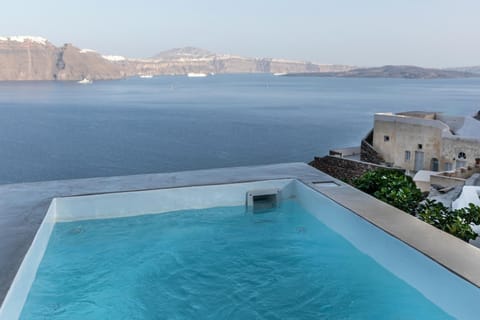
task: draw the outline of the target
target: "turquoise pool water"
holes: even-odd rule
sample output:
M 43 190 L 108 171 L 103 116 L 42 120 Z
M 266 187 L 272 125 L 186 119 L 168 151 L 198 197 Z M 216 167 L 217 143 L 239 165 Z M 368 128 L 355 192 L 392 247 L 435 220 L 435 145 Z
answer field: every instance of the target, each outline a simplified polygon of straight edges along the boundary
M 451 317 L 402 280 L 392 274 L 331 230 L 293 201 L 287 201 L 277 211 L 259 214 L 246 214 L 244 207 L 227 207 L 185 211 L 125 218 L 62 223 L 56 225 L 20 319 L 325 319 L 447 319 Z

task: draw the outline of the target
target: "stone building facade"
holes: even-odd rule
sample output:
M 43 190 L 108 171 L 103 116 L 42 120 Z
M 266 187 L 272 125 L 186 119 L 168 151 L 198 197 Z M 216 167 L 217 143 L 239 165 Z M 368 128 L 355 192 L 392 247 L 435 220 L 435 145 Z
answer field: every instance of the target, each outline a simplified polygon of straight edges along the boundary
M 480 165 L 480 121 L 473 117 L 446 116 L 440 113 L 428 112 L 407 112 L 398 114 L 386 113 L 375 113 L 372 146 L 383 158 L 387 164 L 413 171 L 425 170 L 438 171 L 449 171 L 464 167 Z

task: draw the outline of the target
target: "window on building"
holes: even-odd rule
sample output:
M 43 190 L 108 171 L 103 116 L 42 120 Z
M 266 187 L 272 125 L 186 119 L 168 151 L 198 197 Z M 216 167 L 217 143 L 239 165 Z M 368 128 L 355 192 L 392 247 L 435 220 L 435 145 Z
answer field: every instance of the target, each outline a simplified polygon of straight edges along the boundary
M 423 148 L 423 145 L 422 144 L 418 144 L 418 149 L 422 150 L 421 149 Z
M 447 171 L 452 171 L 453 165 L 452 167 L 452 163 L 448 162 L 447 162 L 444 164 L 445 168 L 444 170 Z
M 411 157 L 411 152 L 409 151 L 405 151 L 405 161 L 409 161 Z
M 458 159 L 466 159 L 466 154 L 463 152 L 459 152 L 458 157 Z
M 437 158 L 432 158 L 431 161 L 430 170 L 433 171 L 438 171 L 439 169 L 439 162 Z
M 390 141 L 390 137 L 387 135 L 384 136 L 384 141 L 386 142 Z
M 459 168 L 466 168 L 467 164 L 468 163 L 464 160 L 462 160 L 458 159 L 456 162 L 456 166 L 457 170 Z

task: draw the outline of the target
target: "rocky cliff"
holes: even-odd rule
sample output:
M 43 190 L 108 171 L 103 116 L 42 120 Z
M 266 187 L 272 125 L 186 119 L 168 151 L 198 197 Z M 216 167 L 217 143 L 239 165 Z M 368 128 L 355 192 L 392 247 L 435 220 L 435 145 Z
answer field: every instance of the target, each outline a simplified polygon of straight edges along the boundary
M 252 58 L 233 55 L 218 54 L 201 49 L 192 47 L 186 47 L 169 50 L 162 52 L 148 59 L 131 60 L 135 72 L 141 74 L 143 73 L 156 75 L 159 74 L 185 74 L 191 72 L 214 73 L 279 73 L 302 72 L 338 72 L 352 69 L 352 67 L 343 65 L 325 65 L 299 61 L 294 61 L 266 58 Z
M 144 74 L 152 75 L 185 74 L 192 72 L 205 73 L 265 73 L 336 72 L 350 70 L 352 67 L 341 65 L 324 65 L 298 61 L 293 61 L 265 58 L 253 58 L 213 53 L 206 50 L 190 47 L 168 50 L 146 59 L 129 59 L 119 56 L 104 56 L 92 50 L 80 49 L 68 43 L 61 47 L 57 47 L 44 38 L 27 36 L 20 37 L 0 37 L 0 81 L 31 80 L 79 80 L 86 78 L 94 80 L 107 79 L 115 79 Z
M 74 80 L 86 78 L 93 80 L 116 79 L 122 78 L 129 75 L 122 64 L 111 61 L 94 51 L 88 50 L 81 50 L 70 44 L 67 44 L 58 49 L 56 59 L 56 74 L 54 74 L 54 80 Z
M 118 79 L 130 76 L 143 75 L 182 75 L 193 72 L 202 73 L 284 73 L 294 76 L 352 77 L 422 78 L 423 79 L 468 77 L 479 76 L 480 67 L 471 67 L 444 69 L 430 69 L 413 66 L 388 66 L 358 69 L 347 65 L 333 65 L 268 58 L 251 58 L 234 55 L 220 54 L 193 47 L 188 47 L 173 49 L 161 52 L 153 57 L 142 59 L 130 59 L 120 56 L 104 56 L 92 50 L 80 49 L 68 43 L 61 47 L 57 47 L 44 38 L 27 36 L 16 36 L 12 37 L 0 37 L 0 81 L 33 80 L 80 80 L 84 78 L 93 80 L 112 79 Z
M 52 79 L 56 68 L 55 63 L 57 55 L 57 48 L 45 39 L 41 38 L 25 37 L 14 37 L 8 38 L 0 37 L 0 80 L 41 80 Z
M 84 78 L 95 79 L 116 79 L 124 77 L 127 74 L 122 65 L 106 59 L 96 52 L 85 50 L 81 50 L 69 44 L 59 48 L 55 46 L 46 39 L 38 37 L 0 37 L 0 80 L 9 80 L 13 81 L 18 80 L 80 80 Z

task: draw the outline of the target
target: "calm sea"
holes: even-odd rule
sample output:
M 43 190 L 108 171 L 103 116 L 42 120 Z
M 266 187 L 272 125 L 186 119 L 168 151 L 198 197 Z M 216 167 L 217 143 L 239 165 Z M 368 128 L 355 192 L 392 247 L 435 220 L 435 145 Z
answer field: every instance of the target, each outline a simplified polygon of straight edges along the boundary
M 330 148 L 359 145 L 361 139 L 370 129 L 373 123 L 372 115 L 376 112 L 396 112 L 408 110 L 432 110 L 458 114 L 472 114 L 480 109 L 480 79 L 430 80 L 312 78 L 275 77 L 270 75 L 217 75 L 205 78 L 189 78 L 181 76 L 168 76 L 151 79 L 135 79 L 95 82 L 91 85 L 80 85 L 75 83 L 47 82 L 18 83 L 0 82 L 0 184 L 18 182 L 176 171 L 183 170 L 299 161 L 308 162 L 315 156 L 326 154 Z

